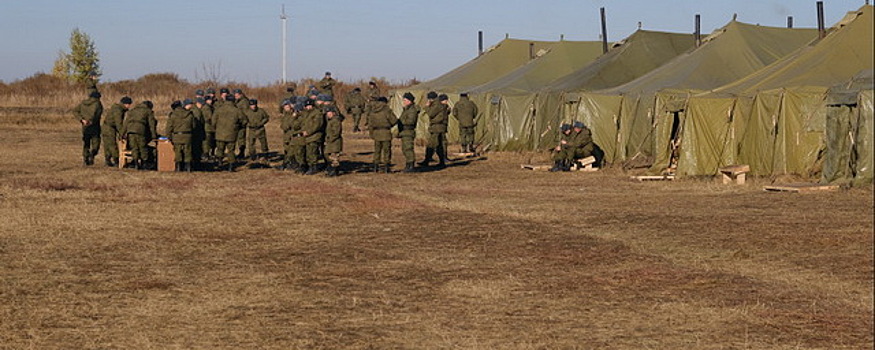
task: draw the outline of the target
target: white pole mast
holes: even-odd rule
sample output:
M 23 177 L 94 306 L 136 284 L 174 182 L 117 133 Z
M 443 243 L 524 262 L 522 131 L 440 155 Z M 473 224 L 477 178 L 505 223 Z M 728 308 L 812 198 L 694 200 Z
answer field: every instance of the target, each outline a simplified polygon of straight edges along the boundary
M 287 29 L 287 17 L 284 10 L 284 5 L 283 3 L 282 8 L 281 16 L 280 16 L 282 23 L 282 81 L 284 85 L 287 81 L 287 47 L 286 49 L 287 41 L 286 35 Z

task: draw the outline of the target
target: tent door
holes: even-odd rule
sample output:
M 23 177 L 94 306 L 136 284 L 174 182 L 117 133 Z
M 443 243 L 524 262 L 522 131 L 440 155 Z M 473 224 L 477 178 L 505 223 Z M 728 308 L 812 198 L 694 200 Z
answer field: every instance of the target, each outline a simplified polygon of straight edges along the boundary
M 672 121 L 670 137 L 669 141 L 670 151 L 669 171 L 673 173 L 677 170 L 679 154 L 679 148 L 681 144 L 682 127 L 681 118 L 681 113 L 684 113 L 684 110 L 681 110 L 672 112 Z

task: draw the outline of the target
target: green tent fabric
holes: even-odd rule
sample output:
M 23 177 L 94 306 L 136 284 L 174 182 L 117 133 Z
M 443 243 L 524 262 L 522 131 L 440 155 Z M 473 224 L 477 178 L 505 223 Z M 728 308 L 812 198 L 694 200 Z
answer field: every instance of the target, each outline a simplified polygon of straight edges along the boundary
M 829 183 L 852 184 L 872 183 L 873 179 L 873 130 L 872 93 L 875 86 L 873 82 L 873 70 L 866 70 L 858 74 L 850 82 L 832 87 L 827 94 L 827 105 L 824 160 L 822 178 L 822 182 Z
M 799 48 L 816 36 L 816 31 L 811 29 L 794 29 L 767 27 L 732 21 L 704 39 L 702 46 L 676 57 L 667 63 L 632 81 L 613 88 L 581 93 L 581 106 L 615 105 L 618 95 L 623 100 L 618 115 L 618 133 L 613 158 L 607 161 L 620 161 L 641 156 L 647 158 L 655 156 L 658 148 L 663 153 L 664 145 L 657 146 L 652 134 L 658 130 L 676 129 L 673 125 L 674 115 L 688 95 L 701 91 L 712 89 L 734 81 L 762 68 Z M 654 168 L 669 166 L 654 163 Z M 662 97 L 657 98 L 661 90 Z
M 595 41 L 589 42 L 561 41 L 539 53 L 537 58 L 501 77 L 482 85 L 468 90 L 472 99 L 483 109 L 483 117 L 478 124 L 483 132 L 481 143 L 485 141 L 495 149 L 527 149 L 540 142 L 540 137 L 548 124 L 549 115 L 541 114 L 533 107 L 537 94 L 546 84 L 589 64 L 603 53 L 602 43 Z
M 832 86 L 849 80 L 859 72 L 871 68 L 873 63 L 872 6 L 865 6 L 852 12 L 830 30 L 825 38 L 817 39 L 770 65 L 734 82 L 690 98 L 686 107 L 686 124 L 701 124 L 701 126 L 685 125 L 681 153 L 677 171 L 678 175 L 715 175 L 718 167 L 736 163 L 750 165 L 752 175 L 796 174 L 806 176 L 817 176 L 823 161 L 827 123 L 826 92 Z M 710 129 L 702 126 L 719 123 L 719 119 L 724 119 L 725 127 Z M 701 145 L 695 141 L 709 138 L 713 144 Z M 728 129 L 724 134 L 715 133 Z M 716 150 L 709 153 L 703 149 Z

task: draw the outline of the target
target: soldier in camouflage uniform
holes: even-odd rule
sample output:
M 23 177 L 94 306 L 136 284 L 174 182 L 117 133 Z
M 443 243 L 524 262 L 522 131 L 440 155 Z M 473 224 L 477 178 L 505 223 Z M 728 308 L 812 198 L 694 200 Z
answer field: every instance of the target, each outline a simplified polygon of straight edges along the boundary
M 476 123 L 476 118 L 479 112 L 477 105 L 470 100 L 467 93 L 460 94 L 460 99 L 454 106 L 452 110 L 452 114 L 458 121 L 460 133 L 461 153 L 471 152 L 475 152 L 474 139 Z
M 391 128 L 398 123 L 397 118 L 387 104 L 388 100 L 384 97 L 378 97 L 374 103 L 374 105 L 368 116 L 368 123 L 371 138 L 374 140 L 374 148 L 373 168 L 374 172 L 379 172 L 384 165 L 382 172 L 390 173 L 391 161 L 391 143 L 392 137 Z
M 92 71 L 90 72 L 89 73 L 88 78 L 85 82 L 86 88 L 86 95 L 90 96 L 93 92 L 99 92 L 98 87 L 97 89 L 98 80 L 99 76 L 97 72 L 93 71 Z
M 173 146 L 176 162 L 176 171 L 191 171 L 191 163 L 193 159 L 192 148 L 193 134 L 197 126 L 197 122 L 191 110 L 193 103 L 190 99 L 186 99 L 177 106 L 178 101 L 173 103 L 175 107 L 168 118 L 165 133 L 169 138 Z
M 561 170 L 565 171 L 569 171 L 572 165 L 576 160 L 592 156 L 595 146 L 592 139 L 591 131 L 580 121 L 574 121 L 571 132 L 564 138 L 565 143 L 560 143 L 561 148 L 554 156 L 554 161 L 559 161 L 561 166 Z
M 247 128 L 245 124 L 249 121 L 244 117 L 244 127 L 238 131 L 237 146 L 238 151 L 237 158 L 245 158 L 246 138 L 246 134 Z M 245 95 L 241 89 L 235 89 L 234 91 L 235 103 L 236 107 L 245 115 L 245 114 L 249 108 L 249 98 Z
M 256 140 L 260 143 L 262 156 L 266 156 L 268 152 L 268 146 L 265 125 L 270 121 L 270 117 L 265 109 L 259 108 L 257 99 L 249 99 L 250 108 L 246 112 L 248 133 L 247 134 L 247 146 L 249 150 L 249 159 L 255 161 L 258 157 L 255 151 L 255 146 Z
M 155 129 L 156 124 L 152 122 L 156 119 L 154 117 L 153 106 L 151 101 L 143 101 L 128 112 L 123 124 L 121 131 L 122 136 L 126 139 L 128 145 L 131 150 L 131 157 L 136 169 L 141 170 L 145 170 L 145 163 L 149 158 L 149 150 L 146 146 L 157 133 Z
M 351 115 L 353 119 L 353 132 L 360 132 L 361 130 L 359 126 L 362 115 L 367 101 L 361 93 L 361 89 L 357 87 L 353 89 L 350 93 L 345 96 L 344 105 L 347 114 Z
M 557 136 L 556 145 L 553 150 L 553 156 L 554 166 L 549 170 L 552 172 L 562 171 L 564 168 L 564 161 L 566 150 L 571 137 L 571 124 L 563 123 L 560 127 L 560 132 Z
M 236 160 L 235 153 L 235 147 L 240 129 L 244 127 L 244 121 L 245 117 L 241 111 L 234 105 L 233 96 L 226 96 L 226 102 L 216 109 L 213 115 L 213 126 L 216 131 L 216 155 L 222 163 L 224 157 L 224 160 L 228 171 L 233 171 Z M 220 168 L 224 165 L 220 163 Z
M 342 128 L 344 117 L 335 106 L 331 105 L 326 109 L 325 116 L 326 120 L 325 135 L 324 152 L 329 163 L 326 175 L 330 177 L 337 176 L 340 165 L 340 158 L 343 147 Z
M 200 99 L 196 101 L 197 105 L 196 106 L 201 112 L 203 116 L 204 133 L 204 137 L 201 148 L 203 152 L 202 156 L 203 158 L 212 160 L 214 155 L 215 141 L 215 131 L 213 127 L 212 118 L 213 112 L 214 110 L 212 104 L 214 99 L 207 94 L 207 97 L 203 100 L 203 104 Z
M 118 165 L 119 157 L 118 141 L 121 140 L 123 135 L 120 131 L 123 125 L 125 114 L 131 107 L 132 101 L 131 97 L 125 96 L 119 102 L 112 105 L 103 121 L 101 128 L 102 141 L 104 146 L 105 165 L 114 167 Z
M 101 133 L 100 122 L 103 111 L 103 107 L 100 101 L 101 94 L 95 91 L 90 93 L 88 99 L 83 101 L 73 109 L 73 113 L 82 127 L 83 155 L 83 161 L 85 165 L 93 165 L 95 157 L 99 150 Z
M 305 144 L 303 158 L 306 164 L 307 168 L 305 175 L 312 175 L 318 173 L 318 164 L 320 156 L 319 152 L 321 148 L 321 144 L 323 139 L 323 133 L 325 125 L 324 115 L 321 109 L 317 109 L 312 103 L 305 107 L 305 111 L 301 117 L 301 135 Z M 299 155 L 302 153 L 299 150 Z
M 447 101 L 447 96 L 443 94 L 439 96 L 433 91 L 427 94 L 428 101 L 426 105 L 426 112 L 429 117 L 429 138 L 426 150 L 425 159 L 419 163 L 422 166 L 428 166 L 432 160 L 434 155 L 437 154 L 439 167 L 444 167 L 446 162 L 446 137 L 449 109 L 445 101 Z
M 279 167 L 280 170 L 292 170 L 297 168 L 298 166 L 295 158 L 296 154 L 292 146 L 293 138 L 293 130 L 297 123 L 298 116 L 297 112 L 293 106 L 293 102 L 289 100 L 285 100 L 282 106 L 283 110 L 280 121 L 280 127 L 283 133 L 283 147 L 284 153 L 283 162 Z
M 229 101 L 228 96 L 234 96 L 229 94 L 229 89 L 225 88 L 221 88 L 219 97 L 214 100 L 213 107 L 214 111 L 220 107 L 225 103 Z M 233 99 L 229 100 L 231 101 L 233 105 Z
M 414 148 L 414 144 L 416 133 L 416 128 L 421 108 L 415 104 L 415 96 L 407 91 L 403 96 L 403 109 L 398 121 L 398 128 L 402 151 L 406 160 L 404 172 L 410 172 L 414 171 L 415 157 Z
M 296 172 L 303 173 L 307 172 L 306 146 L 307 145 L 306 138 L 303 134 L 305 118 L 315 107 L 315 101 L 308 98 L 303 103 L 300 109 L 296 108 L 295 117 L 290 121 L 289 128 L 289 133 L 291 134 L 290 151 L 292 158 L 291 165 Z
M 325 76 L 319 83 L 319 92 L 326 95 L 333 97 L 334 94 L 333 89 L 336 84 L 336 80 L 332 78 L 330 72 L 325 72 Z
M 192 133 L 191 147 L 192 159 L 192 165 L 198 168 L 203 158 L 204 150 L 203 144 L 206 138 L 206 119 L 202 107 L 205 103 L 202 90 L 198 90 L 201 96 L 195 98 L 194 104 L 189 109 L 192 113 L 195 123 L 195 127 Z
M 279 114 L 284 112 L 284 107 L 285 101 L 290 101 L 294 104 L 297 98 L 295 93 L 296 87 L 295 83 L 289 82 L 286 88 L 286 92 L 283 97 L 280 101 L 278 110 Z

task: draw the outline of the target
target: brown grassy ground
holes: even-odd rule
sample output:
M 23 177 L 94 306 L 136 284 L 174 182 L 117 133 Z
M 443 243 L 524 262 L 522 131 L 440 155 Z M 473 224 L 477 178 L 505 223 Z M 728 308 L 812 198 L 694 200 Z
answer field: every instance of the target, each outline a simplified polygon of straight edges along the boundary
M 442 349 L 640 348 L 685 349 L 861 349 L 873 347 L 873 188 L 814 194 L 763 193 L 764 179 L 739 188 L 697 179 L 660 183 L 633 183 L 618 169 L 589 174 L 526 172 L 517 166 L 546 156 L 500 153 L 437 172 L 385 175 L 351 174 L 337 178 L 307 177 L 266 169 L 224 173 L 170 174 L 81 167 L 78 130 L 72 117 L 17 109 L 0 114 L 0 349 L 230 348 L 237 349 Z M 348 159 L 367 162 L 370 142 L 360 135 L 347 135 Z M 270 124 L 271 142 L 277 150 L 278 129 Z

